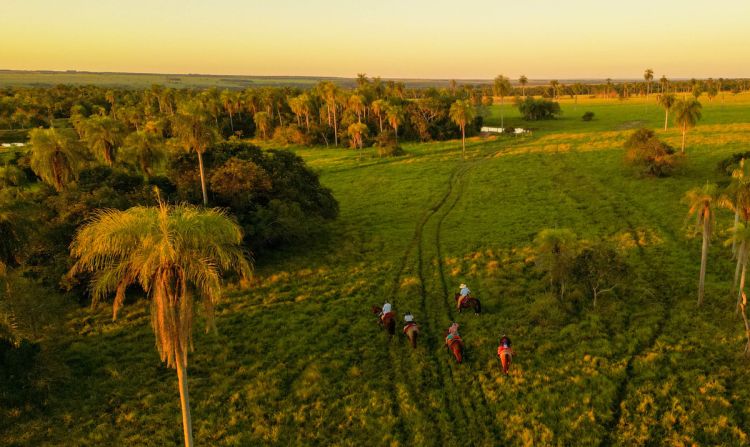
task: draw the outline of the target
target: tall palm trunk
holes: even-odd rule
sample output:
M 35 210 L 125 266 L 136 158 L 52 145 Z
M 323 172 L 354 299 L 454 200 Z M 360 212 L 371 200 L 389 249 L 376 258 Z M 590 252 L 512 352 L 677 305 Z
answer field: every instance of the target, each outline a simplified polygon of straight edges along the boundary
M 337 148 L 338 144 L 337 125 L 336 106 L 334 102 L 333 107 L 333 114 L 334 134 L 334 139 L 335 145 Z
M 503 112 L 504 98 L 505 97 L 501 96 L 501 105 L 500 109 L 501 121 L 501 128 L 505 129 L 504 128 L 504 119 Z
M 732 285 L 731 293 L 734 294 L 736 291 L 741 269 L 743 263 L 742 258 L 743 253 L 745 253 L 746 247 L 744 240 L 740 245 L 739 250 L 737 254 L 737 261 L 735 270 L 734 279 Z
M 742 315 L 745 328 L 745 332 L 747 340 L 746 347 L 745 345 L 744 353 L 747 354 L 750 352 L 750 323 L 748 320 L 746 312 L 747 300 L 746 296 L 743 293 L 741 302 L 739 304 L 739 308 L 741 308 Z
M 685 150 L 685 146 L 686 128 L 686 123 L 683 123 L 682 130 L 682 138 L 681 153 L 684 154 Z
M 233 119 L 233 115 L 230 109 L 229 113 L 230 121 L 230 125 L 232 132 L 233 134 L 234 132 Z
M 182 415 L 184 441 L 186 447 L 193 447 L 192 424 L 189 399 L 189 395 L 187 379 L 187 369 L 182 358 L 179 354 L 176 359 L 176 365 L 178 377 Z
M 463 126 L 461 126 L 462 136 L 462 160 L 465 159 L 465 125 Z
M 709 244 L 709 228 L 710 222 L 709 217 L 705 217 L 703 232 L 702 251 L 700 274 L 699 282 L 698 299 L 698 305 L 700 306 L 703 301 L 705 285 L 705 277 Z
M 202 155 L 202 151 L 196 151 L 198 155 L 199 167 L 201 182 L 203 202 L 203 205 L 206 206 L 208 205 L 207 196 L 207 191 L 205 179 L 204 166 Z
M 668 121 L 669 109 L 666 109 L 665 115 L 664 130 L 666 131 L 668 128 Z
M 739 220 L 739 211 L 737 208 L 735 211 L 734 221 L 734 225 L 733 227 L 736 232 L 738 226 Z M 733 239 L 732 244 L 732 252 L 736 257 L 737 250 L 737 246 L 736 241 L 737 240 Z
M 746 256 L 747 253 L 742 253 L 743 258 L 742 261 L 742 268 L 740 277 L 740 281 L 738 295 L 736 310 L 736 313 L 739 313 L 742 299 L 742 295 L 744 291 L 745 282 L 746 274 L 747 261 Z

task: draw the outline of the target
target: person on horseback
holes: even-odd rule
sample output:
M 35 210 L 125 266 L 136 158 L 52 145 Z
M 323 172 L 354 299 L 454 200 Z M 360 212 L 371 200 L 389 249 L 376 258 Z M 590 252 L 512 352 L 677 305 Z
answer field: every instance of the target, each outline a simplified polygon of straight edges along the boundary
M 503 368 L 503 372 L 507 375 L 509 369 L 512 358 L 515 354 L 512 348 L 512 344 L 510 338 L 504 334 L 499 341 L 499 345 L 497 351 L 498 358 L 501 362 Z
M 390 303 L 386 302 L 385 302 L 381 310 L 379 317 L 382 321 L 386 314 L 391 313 L 392 311 L 392 307 Z
M 409 328 L 414 327 L 412 326 L 417 326 L 417 324 L 414 320 L 414 316 L 409 312 L 407 312 L 404 316 L 404 321 L 405 325 L 402 331 L 406 334 Z
M 459 295 L 459 299 L 457 302 L 457 308 L 460 309 L 463 302 L 470 296 L 471 292 L 465 283 L 461 283 L 459 287 L 460 288 Z
M 500 354 L 500 352 L 501 348 L 506 349 L 511 349 L 511 345 L 512 345 L 510 338 L 508 337 L 504 334 L 501 338 L 498 350 L 498 354 Z
M 446 343 L 450 343 L 454 338 L 460 338 L 458 331 L 459 326 L 456 322 L 452 323 L 448 330 L 448 333 L 446 337 Z

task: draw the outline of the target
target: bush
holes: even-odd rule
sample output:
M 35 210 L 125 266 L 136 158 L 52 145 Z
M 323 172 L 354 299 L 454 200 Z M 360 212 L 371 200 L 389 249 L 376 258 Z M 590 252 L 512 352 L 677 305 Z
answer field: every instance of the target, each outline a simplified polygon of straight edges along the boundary
M 397 156 L 401 156 L 407 153 L 399 146 L 394 134 L 386 130 L 375 138 L 375 145 L 378 150 L 378 154 L 380 157 Z
M 746 152 L 736 153 L 727 158 L 724 159 L 717 163 L 717 171 L 731 177 L 733 171 L 739 167 L 741 160 L 750 160 L 750 151 Z
M 626 163 L 633 166 L 642 168 L 644 174 L 659 177 L 669 176 L 681 163 L 683 159 L 682 155 L 675 152 L 673 148 L 658 139 L 653 131 L 649 129 L 641 128 L 632 133 L 624 145 L 626 150 L 625 159 Z
M 582 117 L 582 120 L 588 122 L 588 121 L 592 121 L 595 115 L 594 112 L 588 111 L 584 113 Z
M 294 125 L 288 125 L 290 126 L 278 127 L 274 130 L 272 141 L 276 144 L 281 145 L 287 145 L 291 144 L 298 145 L 306 145 L 310 143 L 309 138 L 299 128 Z
M 524 119 L 531 121 L 552 119 L 557 115 L 562 114 L 559 103 L 542 99 L 535 99 L 532 97 L 527 97 L 526 99 L 517 102 L 517 106 Z

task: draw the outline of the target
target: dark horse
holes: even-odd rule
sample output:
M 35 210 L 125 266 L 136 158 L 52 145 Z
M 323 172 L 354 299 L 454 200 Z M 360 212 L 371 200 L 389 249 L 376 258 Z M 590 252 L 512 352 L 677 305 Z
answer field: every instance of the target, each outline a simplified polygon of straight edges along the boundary
M 419 331 L 419 327 L 415 322 L 411 322 L 404 325 L 403 331 L 406 336 L 411 344 L 412 348 L 416 348 Z
M 390 312 L 378 318 L 378 322 L 383 328 L 387 330 L 388 334 L 391 336 L 395 335 L 395 326 L 396 328 L 395 314 L 394 312 Z M 372 306 L 371 311 L 372 309 L 373 314 L 378 315 L 381 313 L 382 309 L 377 306 Z
M 458 363 L 462 363 L 463 355 L 463 350 L 464 346 L 461 337 L 457 334 L 452 337 L 453 338 L 448 339 L 448 334 L 446 331 L 445 338 L 445 343 L 446 347 L 450 350 Z
M 455 293 L 454 299 L 457 305 L 457 311 L 460 313 L 462 309 L 469 308 L 473 308 L 475 313 L 475 314 L 479 315 L 481 312 L 481 304 L 479 299 L 469 296 L 462 301 L 460 305 L 458 304 L 460 299 L 460 293 Z

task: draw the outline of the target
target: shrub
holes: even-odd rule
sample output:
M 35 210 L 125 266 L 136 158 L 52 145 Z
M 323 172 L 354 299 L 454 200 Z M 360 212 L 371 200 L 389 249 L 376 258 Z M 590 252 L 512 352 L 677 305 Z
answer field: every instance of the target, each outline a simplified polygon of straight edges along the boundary
M 582 119 L 584 121 L 592 121 L 595 115 L 594 112 L 588 111 L 583 114 Z
M 378 150 L 378 154 L 380 157 L 389 156 L 401 156 L 407 154 L 399 145 L 393 133 L 387 131 L 378 135 L 375 139 L 375 145 Z
M 573 280 L 584 288 L 592 299 L 595 308 L 598 296 L 606 292 L 612 291 L 627 274 L 627 265 L 617 251 L 607 243 L 599 242 L 583 249 L 576 257 L 573 262 L 571 273 Z
M 731 177 L 733 171 L 739 167 L 741 160 L 750 160 L 750 151 L 746 152 L 736 153 L 720 161 L 717 165 L 717 171 Z
M 287 145 L 291 144 L 300 145 L 304 145 L 309 144 L 309 138 L 297 127 L 293 125 L 278 127 L 274 130 L 273 137 L 273 143 L 280 145 Z
M 517 102 L 517 106 L 524 119 L 531 121 L 552 119 L 557 115 L 562 114 L 559 103 L 543 99 L 535 99 L 532 97 L 527 97 L 526 99 Z
M 659 177 L 669 176 L 680 164 L 683 158 L 682 154 L 677 154 L 673 148 L 658 139 L 653 131 L 649 129 L 641 128 L 632 133 L 624 145 L 626 150 L 625 159 L 626 163 L 633 166 L 642 168 L 644 174 Z

